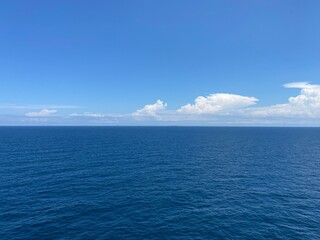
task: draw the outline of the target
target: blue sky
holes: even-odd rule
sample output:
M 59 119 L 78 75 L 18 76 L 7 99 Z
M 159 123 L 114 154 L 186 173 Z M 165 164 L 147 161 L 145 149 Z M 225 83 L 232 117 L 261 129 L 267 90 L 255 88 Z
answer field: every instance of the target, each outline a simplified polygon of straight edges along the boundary
M 188 0 L 136 1 L 80 1 L 11 0 L 0 2 L 0 125 L 316 125 L 320 125 L 320 79 L 320 2 L 316 0 L 254 0 L 192 1 Z M 300 83 L 295 85 L 284 85 L 288 83 Z

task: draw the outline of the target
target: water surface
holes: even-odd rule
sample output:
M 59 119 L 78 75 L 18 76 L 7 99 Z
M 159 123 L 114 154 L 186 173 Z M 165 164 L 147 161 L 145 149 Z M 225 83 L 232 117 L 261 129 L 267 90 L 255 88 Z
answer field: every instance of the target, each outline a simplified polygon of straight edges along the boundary
M 1 127 L 0 132 L 0 239 L 217 239 L 320 239 L 320 128 L 233 128 L 187 127 Z

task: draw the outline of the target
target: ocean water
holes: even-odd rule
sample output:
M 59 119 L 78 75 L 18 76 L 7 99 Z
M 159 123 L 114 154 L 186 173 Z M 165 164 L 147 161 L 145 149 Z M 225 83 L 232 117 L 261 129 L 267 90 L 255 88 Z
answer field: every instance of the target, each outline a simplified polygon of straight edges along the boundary
M 13 239 L 320 239 L 320 128 L 239 128 L 197 127 L 1 127 L 0 132 L 0 240 Z

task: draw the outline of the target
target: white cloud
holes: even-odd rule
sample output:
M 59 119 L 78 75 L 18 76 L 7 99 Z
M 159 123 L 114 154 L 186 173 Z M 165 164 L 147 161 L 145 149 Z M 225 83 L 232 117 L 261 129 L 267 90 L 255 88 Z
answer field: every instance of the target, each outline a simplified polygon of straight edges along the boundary
M 253 105 L 259 100 L 257 98 L 232 94 L 222 93 L 218 93 L 216 94 L 212 94 L 206 97 L 200 96 L 196 98 L 194 104 L 188 104 L 181 107 L 178 111 L 179 113 L 192 114 L 211 114 L 233 110 Z
M 70 117 L 91 117 L 98 118 L 102 118 L 106 116 L 105 114 L 98 113 L 94 113 L 86 112 L 81 114 L 77 113 L 70 114 Z
M 167 104 L 160 100 L 157 100 L 156 103 L 148 105 L 146 105 L 141 109 L 138 110 L 131 115 L 135 116 L 157 116 L 157 114 L 166 109 Z
M 68 116 L 71 117 L 81 117 L 98 118 L 120 118 L 128 116 L 128 114 L 113 114 L 99 113 L 85 112 L 83 113 L 73 113 Z
M 47 117 L 52 115 L 53 114 L 57 112 L 57 110 L 53 110 L 52 108 L 52 110 L 48 109 L 44 108 L 46 109 L 43 109 L 38 112 L 29 112 L 25 114 L 28 117 Z
M 320 85 L 316 85 L 310 84 L 307 82 L 291 82 L 293 83 L 289 83 L 282 85 L 286 88 L 297 88 L 301 89 L 314 88 L 320 88 Z
M 0 104 L 0 109 L 23 109 L 27 110 L 38 109 L 45 109 L 43 108 L 50 109 L 73 109 L 80 108 L 79 106 L 71 105 L 31 105 L 25 104 L 27 105 L 9 104 Z
M 301 90 L 300 95 L 294 97 L 290 97 L 287 102 L 289 103 L 272 105 L 268 107 L 260 108 L 253 109 L 252 114 L 258 116 L 292 116 L 309 117 L 313 117 L 320 116 L 320 85 L 313 85 L 306 82 L 298 82 L 294 83 L 283 84 L 285 88 L 300 88 Z

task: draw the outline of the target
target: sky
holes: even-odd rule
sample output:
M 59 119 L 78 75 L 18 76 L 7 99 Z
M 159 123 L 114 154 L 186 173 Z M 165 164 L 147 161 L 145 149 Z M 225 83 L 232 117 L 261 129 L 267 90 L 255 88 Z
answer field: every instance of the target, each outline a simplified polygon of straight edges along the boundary
M 120 126 L 124 125 L 187 126 L 320 126 L 320 1 L 316 0 L 164 0 L 159 1 L 151 0 L 86 0 L 53 1 L 45 0 L 11 0 L 0 2 L 0 125 L 57 125 Z

